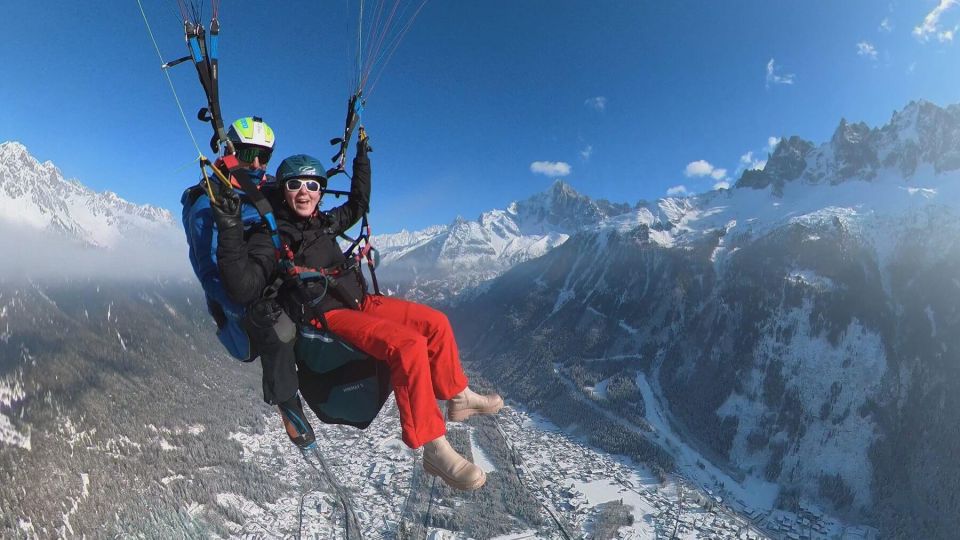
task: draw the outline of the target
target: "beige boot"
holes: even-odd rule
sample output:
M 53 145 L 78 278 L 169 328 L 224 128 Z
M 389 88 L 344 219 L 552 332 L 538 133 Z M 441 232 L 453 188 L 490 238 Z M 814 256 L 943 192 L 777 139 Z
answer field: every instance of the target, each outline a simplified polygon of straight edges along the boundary
M 504 403 L 502 398 L 498 394 L 483 395 L 477 394 L 468 387 L 447 402 L 447 412 L 448 420 L 456 422 L 460 422 L 464 421 L 474 414 L 495 414 L 503 407 Z
M 425 444 L 423 452 L 423 469 L 429 474 L 440 477 L 450 487 L 461 490 L 476 490 L 485 483 L 486 476 L 483 470 L 464 458 L 454 450 L 444 435 L 436 439 Z

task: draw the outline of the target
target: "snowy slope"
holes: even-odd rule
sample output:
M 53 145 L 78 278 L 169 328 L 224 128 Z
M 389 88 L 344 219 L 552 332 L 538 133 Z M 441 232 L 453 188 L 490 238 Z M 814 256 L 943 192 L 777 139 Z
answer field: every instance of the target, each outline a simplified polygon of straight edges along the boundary
M 57 232 L 69 238 L 98 247 L 114 247 L 124 238 L 148 239 L 169 236 L 175 229 L 173 218 L 169 211 L 147 205 L 138 205 L 125 201 L 112 192 L 97 193 L 74 181 L 67 181 L 52 162 L 41 163 L 31 156 L 22 144 L 15 142 L 0 143 L 0 215 L 5 222 L 48 232 Z

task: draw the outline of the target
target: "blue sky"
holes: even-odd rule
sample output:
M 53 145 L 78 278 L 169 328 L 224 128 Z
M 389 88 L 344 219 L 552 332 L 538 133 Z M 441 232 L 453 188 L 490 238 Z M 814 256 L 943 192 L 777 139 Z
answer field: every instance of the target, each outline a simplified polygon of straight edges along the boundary
M 703 192 L 720 182 L 737 180 L 742 155 L 765 160 L 769 138 L 795 134 L 819 143 L 829 138 L 841 117 L 878 126 L 914 98 L 943 105 L 960 102 L 960 60 L 953 35 L 960 23 L 960 7 L 953 0 L 768 2 L 498 0 L 472 1 L 429 1 L 369 98 L 364 120 L 374 143 L 373 225 L 377 233 L 451 222 L 458 214 L 468 218 L 546 189 L 559 175 L 585 195 L 632 203 L 674 192 Z M 5 77 L 0 87 L 0 140 L 20 140 L 40 160 L 52 160 L 68 175 L 97 190 L 109 189 L 134 202 L 155 204 L 178 212 L 180 191 L 195 180 L 194 149 L 177 111 L 135 0 L 88 2 L 48 1 L 5 4 L 0 52 Z M 222 2 L 221 94 L 225 117 L 262 115 L 278 134 L 277 157 L 306 152 L 325 159 L 334 153 L 326 142 L 341 131 L 349 85 L 348 16 L 357 2 L 258 2 L 238 0 Z M 186 54 L 173 0 L 142 0 L 166 60 Z M 190 63 L 170 70 L 190 118 L 205 101 Z M 211 132 L 205 124 L 191 122 L 204 152 Z

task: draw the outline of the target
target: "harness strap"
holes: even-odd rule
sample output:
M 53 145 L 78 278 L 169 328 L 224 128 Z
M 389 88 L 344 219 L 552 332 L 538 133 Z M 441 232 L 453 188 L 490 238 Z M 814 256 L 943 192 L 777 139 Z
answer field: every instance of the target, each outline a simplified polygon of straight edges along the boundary
M 363 258 L 367 259 L 376 294 L 381 295 L 376 278 L 370 242 L 370 230 L 366 213 L 362 216 L 361 233 L 345 253 L 347 259 L 344 263 L 321 269 L 299 266 L 294 263 L 295 256 L 290 247 L 282 242 L 272 207 L 266 197 L 252 180 L 248 169 L 241 167 L 237 158 L 232 155 L 222 157 L 222 164 L 227 170 L 227 174 L 234 180 L 268 226 L 273 244 L 277 261 L 280 266 L 280 275 L 261 297 L 267 298 L 269 289 L 274 288 L 271 294 L 275 296 L 281 287 L 288 282 L 292 284 L 290 290 L 294 297 L 295 302 L 301 306 L 304 319 L 317 328 L 325 332 L 329 331 L 325 315 L 320 309 L 320 303 L 328 292 L 336 295 L 347 306 L 354 307 L 352 300 L 340 289 L 337 279 L 352 270 L 360 274 L 359 266 Z M 308 290 L 305 280 L 322 279 L 325 284 L 322 294 L 317 295 Z M 223 182 L 227 177 L 220 170 L 214 166 L 214 170 Z M 357 254 L 352 253 L 361 243 L 365 244 Z
M 258 185 L 254 184 L 247 169 L 240 166 L 238 159 L 232 155 L 227 155 L 222 160 L 230 175 L 244 192 L 247 198 L 267 224 L 270 231 L 272 241 L 279 261 L 289 260 L 292 265 L 292 256 L 288 259 L 283 256 L 287 254 L 279 236 L 279 232 L 275 217 L 270 203 L 260 190 Z M 284 270 L 288 270 L 285 265 Z

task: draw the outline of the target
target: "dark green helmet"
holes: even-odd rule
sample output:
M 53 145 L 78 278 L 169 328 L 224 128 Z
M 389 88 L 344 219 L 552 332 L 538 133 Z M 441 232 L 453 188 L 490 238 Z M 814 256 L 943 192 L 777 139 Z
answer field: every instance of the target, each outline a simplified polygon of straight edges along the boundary
M 291 179 L 311 179 L 320 180 L 322 187 L 327 185 L 326 171 L 320 160 L 305 154 L 299 154 L 288 157 L 281 162 L 277 170 L 276 175 L 277 181 L 282 183 Z

